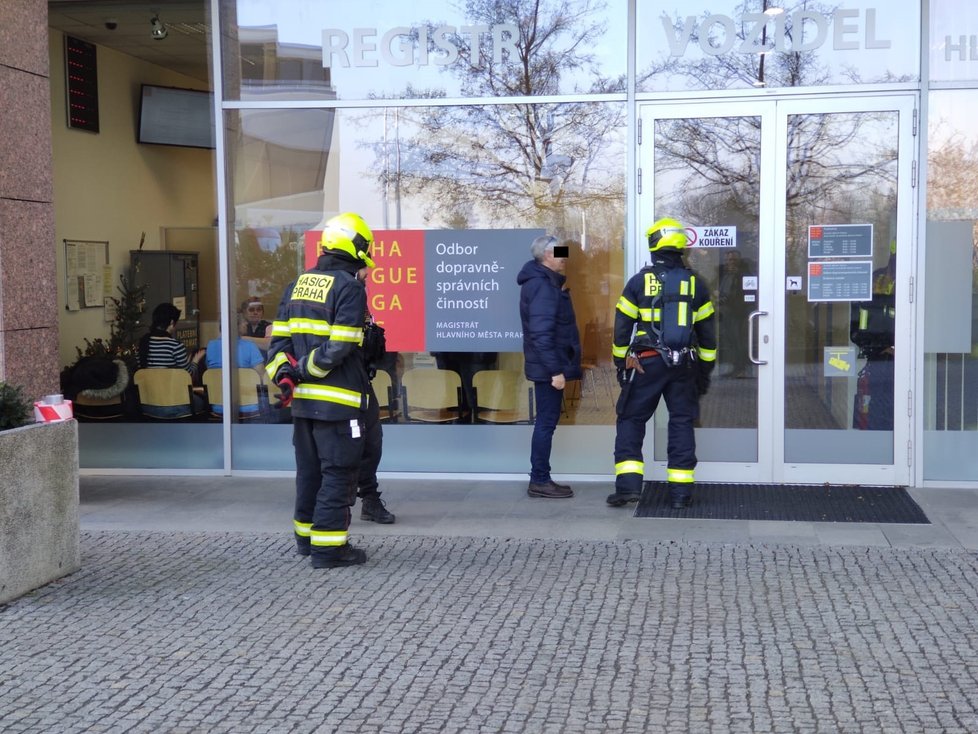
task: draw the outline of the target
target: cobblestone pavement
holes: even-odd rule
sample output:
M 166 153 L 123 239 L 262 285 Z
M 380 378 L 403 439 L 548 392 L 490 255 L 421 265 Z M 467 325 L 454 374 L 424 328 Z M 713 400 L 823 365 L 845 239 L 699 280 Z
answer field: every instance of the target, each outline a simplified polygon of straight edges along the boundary
M 642 541 L 613 542 L 388 536 L 367 538 L 368 563 L 354 568 L 314 572 L 283 534 L 140 532 L 84 532 L 82 570 L 0 608 L 0 732 L 21 732 L 636 732 L 978 732 L 978 556 L 966 550 L 685 543 Z

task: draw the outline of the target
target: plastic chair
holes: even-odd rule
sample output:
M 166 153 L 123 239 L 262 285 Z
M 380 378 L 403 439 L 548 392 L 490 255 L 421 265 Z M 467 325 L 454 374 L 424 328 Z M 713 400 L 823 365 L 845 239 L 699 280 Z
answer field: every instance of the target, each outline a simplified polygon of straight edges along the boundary
M 268 392 L 262 376 L 253 368 L 237 368 L 237 374 L 231 389 L 236 388 L 239 420 L 250 420 L 262 417 L 266 414 L 265 408 L 268 403 Z M 223 368 L 209 368 L 203 374 L 202 381 L 205 391 L 205 398 L 211 409 L 211 416 L 221 420 L 224 403 L 222 386 Z M 220 406 L 222 411 L 215 411 L 213 406 Z
M 195 417 L 193 387 L 190 374 L 185 369 L 171 368 L 145 368 L 136 371 L 133 378 L 137 393 L 141 412 L 144 416 L 155 419 L 170 420 Z
M 372 385 L 378 401 L 378 404 L 382 412 L 381 421 L 395 422 L 399 413 L 397 394 L 395 392 L 390 374 L 386 370 L 378 369 L 372 381 Z M 387 417 L 382 416 L 385 409 L 387 413 Z
M 126 413 L 122 395 L 104 399 L 88 397 L 80 393 L 73 399 L 73 407 L 74 417 L 80 421 L 117 421 L 122 419 Z
M 534 422 L 533 393 L 533 386 L 524 376 L 522 372 L 511 370 L 481 370 L 472 377 L 476 398 L 475 418 L 477 422 L 508 423 L 530 423 Z
M 456 371 L 425 368 L 415 368 L 406 371 L 401 379 L 401 404 L 405 420 L 409 422 L 443 423 L 460 422 L 464 417 L 461 407 L 462 401 L 462 385 L 460 376 Z

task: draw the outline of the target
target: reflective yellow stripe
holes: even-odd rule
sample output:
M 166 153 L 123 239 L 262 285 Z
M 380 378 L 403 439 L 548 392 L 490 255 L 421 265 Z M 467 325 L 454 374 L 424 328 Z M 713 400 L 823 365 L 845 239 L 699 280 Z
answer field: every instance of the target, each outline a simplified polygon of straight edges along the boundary
M 301 537 L 310 537 L 312 527 L 312 523 L 303 523 L 297 520 L 294 520 L 294 526 L 295 534 Z
M 629 460 L 616 463 L 615 468 L 616 476 L 621 474 L 634 473 L 642 475 L 644 474 L 644 462 Z
M 288 326 L 290 334 L 309 334 L 322 337 L 329 336 L 333 327 L 327 321 L 296 317 L 289 319 Z
M 320 379 L 326 376 L 330 370 L 325 370 L 315 365 L 314 357 L 319 347 L 313 349 L 308 356 L 306 368 L 309 374 L 314 377 Z
M 685 302 L 679 302 L 678 317 L 679 326 L 687 327 L 689 322 L 688 309 L 688 304 Z
M 690 291 L 690 281 L 684 280 L 680 282 L 680 295 L 684 296 L 689 295 Z
M 290 333 L 289 327 L 287 322 L 275 321 L 272 326 L 272 336 L 288 337 Z
M 613 346 L 612 352 L 613 358 L 626 358 L 628 351 L 628 346 L 618 347 L 620 346 Z
M 715 349 L 705 349 L 697 346 L 697 354 L 700 360 L 707 362 L 712 362 L 716 360 L 716 356 L 717 354 Z
M 861 308 L 859 310 L 859 324 L 858 326 L 859 330 L 866 330 L 868 326 L 869 310 Z
M 711 301 L 709 301 L 699 308 L 694 315 L 694 323 L 705 319 L 714 314 L 714 307 Z
M 682 483 L 694 483 L 694 470 L 690 469 L 679 469 L 667 468 L 667 482 Z
M 617 304 L 617 310 L 618 310 L 627 316 L 634 319 L 638 316 L 638 309 L 636 305 L 631 302 L 622 295 Z
M 362 343 L 363 337 L 363 329 L 359 327 L 335 325 L 334 323 L 332 330 L 331 339 L 344 342 Z
M 644 308 L 639 310 L 640 317 L 642 321 L 646 322 L 650 322 L 654 319 L 658 319 L 659 313 L 659 309 Z
M 274 379 L 278 368 L 288 361 L 284 352 L 278 352 L 266 367 L 266 373 L 272 381 Z
M 336 531 L 310 530 L 310 537 L 311 545 L 319 547 L 328 546 L 332 547 L 345 545 L 348 541 L 348 531 Z
M 337 387 L 307 383 L 302 383 L 294 390 L 294 398 L 331 402 L 358 408 L 361 406 L 363 397 L 361 393 Z

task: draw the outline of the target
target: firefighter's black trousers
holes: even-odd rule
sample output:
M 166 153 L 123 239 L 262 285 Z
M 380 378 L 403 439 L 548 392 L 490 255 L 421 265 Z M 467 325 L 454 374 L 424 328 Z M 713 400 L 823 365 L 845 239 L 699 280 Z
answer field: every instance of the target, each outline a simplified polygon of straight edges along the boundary
M 353 424 L 349 421 L 324 421 L 295 417 L 293 421 L 294 433 L 293 437 L 296 459 L 296 479 L 295 532 L 300 549 L 308 541 L 313 555 L 331 556 L 339 553 L 347 542 L 351 516 L 350 507 L 355 503 L 357 478 L 364 444 L 364 428 L 361 421 Z
M 695 381 L 695 369 L 692 363 L 676 367 L 668 367 L 658 355 L 641 360 L 644 373 L 635 372 L 629 387 L 623 389 L 623 400 L 619 401 L 615 446 L 616 492 L 622 494 L 640 494 L 642 490 L 644 467 L 642 448 L 646 432 L 646 425 L 663 397 L 669 413 L 667 455 L 668 461 L 667 480 L 674 495 L 683 496 L 688 495 L 693 479 L 693 471 L 697 462 L 695 452 L 694 423 L 699 414 L 699 404 Z
M 365 418 L 364 446 L 359 471 L 357 485 L 357 495 L 362 498 L 380 495 L 377 473 L 382 456 L 383 435 L 378 402 L 371 388 L 371 393 Z

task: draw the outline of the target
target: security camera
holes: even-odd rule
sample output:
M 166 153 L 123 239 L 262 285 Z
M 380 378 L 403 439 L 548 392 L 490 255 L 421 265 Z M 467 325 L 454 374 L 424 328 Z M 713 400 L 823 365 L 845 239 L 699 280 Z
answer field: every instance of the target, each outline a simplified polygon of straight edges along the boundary
M 114 19 L 107 19 L 104 24 L 107 30 L 115 30 L 118 25 L 117 21 Z

